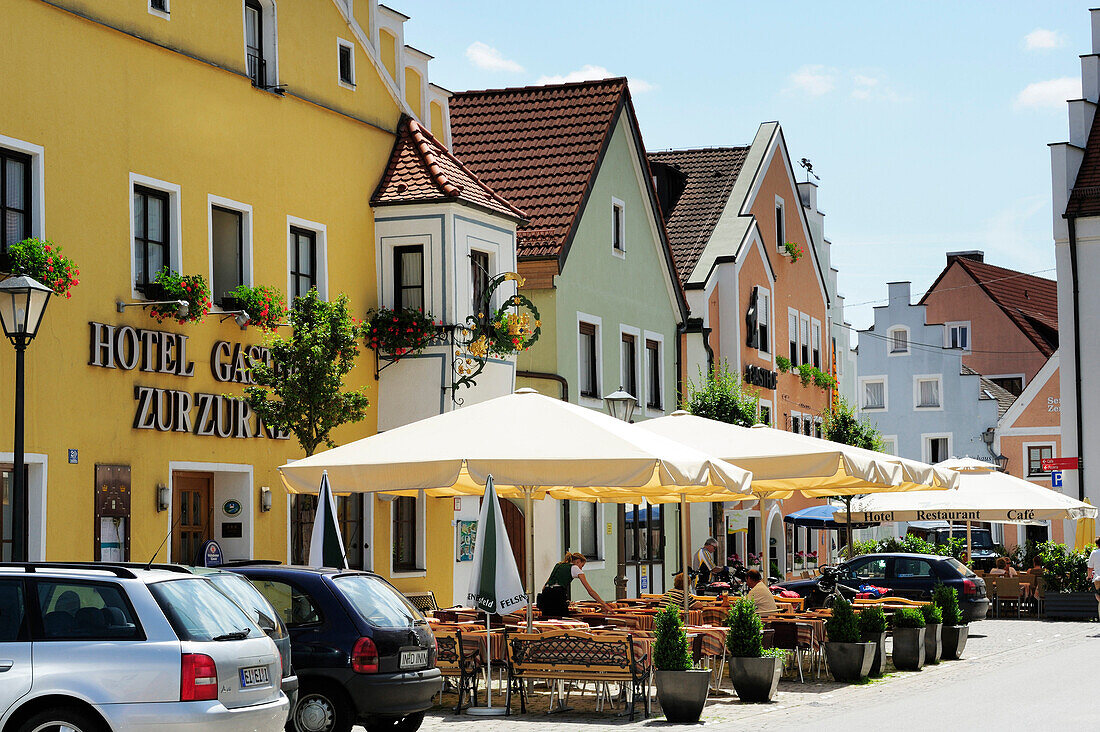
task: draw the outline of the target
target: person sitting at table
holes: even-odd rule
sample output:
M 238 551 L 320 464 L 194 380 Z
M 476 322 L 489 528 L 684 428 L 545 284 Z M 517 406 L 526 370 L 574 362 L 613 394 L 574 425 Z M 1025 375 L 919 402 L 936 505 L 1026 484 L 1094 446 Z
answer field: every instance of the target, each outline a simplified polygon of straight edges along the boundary
M 1033 559 L 1033 566 L 1028 571 L 1029 574 L 1036 576 L 1042 576 L 1044 573 L 1044 569 L 1041 557 L 1037 555 Z
M 1015 577 L 1018 573 L 1009 563 L 1006 557 L 998 557 L 995 564 L 995 568 L 989 571 L 989 576 L 998 576 Z
M 750 589 L 747 596 L 754 604 L 758 615 L 763 616 L 779 612 L 778 606 L 768 585 L 762 581 L 762 576 L 759 570 L 751 569 L 747 573 L 747 583 Z
M 662 605 L 674 605 L 682 609 L 684 601 L 684 575 L 682 572 L 675 575 L 673 579 L 673 589 L 668 590 L 664 595 L 662 601 Z
M 567 553 L 562 560 L 554 566 L 541 592 L 537 597 L 536 602 L 543 618 L 568 616 L 568 604 L 570 600 L 570 585 L 573 579 L 579 579 L 590 596 L 602 606 L 604 610 L 612 610 L 615 606 L 602 600 L 588 582 L 583 572 L 587 557 L 579 553 Z

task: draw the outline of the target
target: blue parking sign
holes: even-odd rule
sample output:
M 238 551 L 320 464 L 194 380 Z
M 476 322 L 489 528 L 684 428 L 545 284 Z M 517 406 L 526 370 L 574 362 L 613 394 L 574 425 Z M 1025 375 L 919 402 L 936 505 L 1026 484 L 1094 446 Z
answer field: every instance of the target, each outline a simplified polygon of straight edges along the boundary
M 1051 471 L 1051 476 L 1052 488 L 1059 488 L 1063 487 L 1063 480 L 1062 471 Z

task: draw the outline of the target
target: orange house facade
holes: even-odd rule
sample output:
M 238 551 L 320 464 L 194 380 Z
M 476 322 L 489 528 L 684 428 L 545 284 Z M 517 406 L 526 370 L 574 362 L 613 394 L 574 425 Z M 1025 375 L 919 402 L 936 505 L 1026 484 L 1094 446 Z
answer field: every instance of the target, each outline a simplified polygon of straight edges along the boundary
M 681 380 L 685 396 L 715 366 L 738 373 L 747 387 L 759 393 L 759 422 L 809 435 L 820 435 L 823 413 L 830 403 L 832 389 L 806 384 L 792 369 L 803 365 L 831 373 L 829 299 L 825 277 L 829 264 L 812 232 L 780 124 L 772 122 L 761 125 L 751 145 L 745 147 L 674 150 L 649 155 L 678 271 L 693 315 L 682 337 Z M 767 554 L 772 569 L 781 572 L 793 569 L 796 552 L 824 551 L 825 537 L 803 529 L 784 531 L 783 515 L 822 501 L 797 497 L 780 501 L 715 504 L 708 518 L 702 510 L 693 518 L 692 541 L 694 546 L 714 534 L 727 557 Z

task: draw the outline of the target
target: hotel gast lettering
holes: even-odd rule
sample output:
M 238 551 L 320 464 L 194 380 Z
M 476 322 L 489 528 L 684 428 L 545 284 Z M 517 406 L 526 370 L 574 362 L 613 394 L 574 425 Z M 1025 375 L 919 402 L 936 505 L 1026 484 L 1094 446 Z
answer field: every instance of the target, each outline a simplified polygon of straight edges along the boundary
M 284 0 L 234 1 L 151 4 L 144 1 L 16 0 L 3 3 L 3 27 L 14 29 L 0 46 L 0 98 L 26 102 L 0 105 L 0 272 L 12 272 L 9 252 L 30 237 L 60 246 L 79 270 L 68 293 L 54 294 L 25 357 L 26 532 L 12 535 L 15 349 L 0 341 L 0 559 L 10 559 L 13 541 L 25 545 L 30 560 L 121 559 L 196 562 L 203 541 L 216 538 L 228 559 L 290 559 L 288 497 L 276 467 L 304 455 L 297 441 L 263 423 L 241 399 L 251 364 L 270 358 L 255 319 L 241 330 L 241 305 L 226 298 L 239 286 L 275 288 L 287 301 L 314 288 L 324 300 L 346 292 L 356 318 L 380 304 L 374 210 L 367 205 L 387 166 L 403 113 L 418 118 L 445 140 L 446 94 L 427 83 L 426 60 L 402 46 L 399 17 L 372 1 Z M 344 388 L 365 388 L 372 403 L 363 421 L 336 429 L 331 437 L 341 444 L 376 432 L 378 395 L 373 353 L 363 347 Z M 163 271 L 203 282 L 213 303 L 176 312 L 182 292 L 165 291 Z M 55 273 L 44 269 L 41 278 L 56 287 Z M 292 332 L 285 324 L 272 323 L 283 338 Z

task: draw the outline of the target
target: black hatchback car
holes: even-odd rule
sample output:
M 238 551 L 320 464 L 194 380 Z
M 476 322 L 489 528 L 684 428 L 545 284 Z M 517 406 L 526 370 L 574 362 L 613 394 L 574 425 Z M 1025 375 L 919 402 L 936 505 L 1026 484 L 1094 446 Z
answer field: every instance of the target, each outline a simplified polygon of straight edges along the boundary
M 423 616 L 387 581 L 371 572 L 262 564 L 227 565 L 223 568 L 246 576 L 278 611 L 290 633 L 293 664 L 299 680 L 299 697 L 286 728 L 291 732 L 347 732 L 355 724 L 363 724 L 369 732 L 385 730 L 415 732 L 443 683 L 437 667 L 435 640 Z
M 934 585 L 941 583 L 957 590 L 961 612 L 972 621 L 984 619 L 988 610 L 989 602 L 984 581 L 958 560 L 945 556 L 907 553 L 882 553 L 862 555 L 840 565 L 839 584 L 856 591 L 862 585 L 890 588 L 892 594 L 917 600 L 931 600 Z M 783 589 L 792 590 L 805 597 L 811 595 L 818 578 L 778 583 Z

